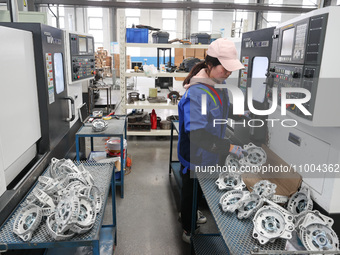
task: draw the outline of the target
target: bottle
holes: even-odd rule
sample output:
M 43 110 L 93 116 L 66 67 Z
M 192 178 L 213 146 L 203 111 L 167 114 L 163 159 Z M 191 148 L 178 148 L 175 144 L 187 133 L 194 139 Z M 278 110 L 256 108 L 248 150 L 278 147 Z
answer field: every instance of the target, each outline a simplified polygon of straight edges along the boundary
M 154 109 L 153 108 L 151 115 L 150 114 L 151 129 L 157 129 L 157 116 Z

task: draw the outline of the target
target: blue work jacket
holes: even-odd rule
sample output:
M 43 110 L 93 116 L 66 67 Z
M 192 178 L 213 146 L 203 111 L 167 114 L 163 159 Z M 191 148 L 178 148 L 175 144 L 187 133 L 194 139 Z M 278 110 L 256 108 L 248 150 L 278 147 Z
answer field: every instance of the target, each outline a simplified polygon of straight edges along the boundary
M 186 173 L 187 169 L 193 169 L 197 166 L 207 166 L 216 165 L 219 160 L 219 154 L 208 151 L 199 146 L 195 143 L 190 141 L 190 132 L 196 130 L 203 129 L 213 135 L 221 139 L 224 139 L 226 130 L 226 124 L 219 124 L 214 126 L 214 119 L 221 119 L 225 120 L 228 118 L 229 104 L 230 106 L 227 89 L 215 89 L 212 86 L 204 84 L 196 84 L 190 86 L 184 94 L 178 105 L 179 121 L 178 159 L 184 167 L 183 173 Z M 202 96 L 204 93 L 206 96 L 206 115 L 202 114 Z

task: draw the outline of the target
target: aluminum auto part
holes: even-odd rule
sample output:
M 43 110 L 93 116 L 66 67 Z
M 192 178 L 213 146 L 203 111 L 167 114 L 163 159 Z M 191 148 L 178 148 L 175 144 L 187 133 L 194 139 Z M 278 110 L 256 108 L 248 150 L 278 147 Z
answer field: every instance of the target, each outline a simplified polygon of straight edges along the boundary
M 21 210 L 16 218 L 14 223 L 13 226 L 13 232 L 17 235 L 24 241 L 29 241 L 32 237 L 33 232 L 37 229 L 41 221 L 42 217 L 41 209 L 38 206 L 31 204 L 25 207 Z
M 33 195 L 38 199 L 41 204 L 51 208 L 53 211 L 55 207 L 55 206 L 53 198 L 46 194 L 45 192 L 38 188 L 35 188 L 32 192 Z
M 321 212 L 314 210 L 316 211 L 305 211 L 298 215 L 297 223 L 298 229 L 298 234 L 300 239 L 307 250 L 312 251 L 339 251 L 339 241 L 337 236 L 335 232 L 331 228 L 334 222 L 333 219 L 320 213 Z
M 305 187 L 302 187 L 299 191 L 292 195 L 290 199 L 289 200 L 287 207 L 288 211 L 289 211 L 295 215 L 297 215 L 303 212 L 303 211 L 307 211 L 312 210 L 313 206 L 313 202 L 310 196 L 310 192 L 309 188 Z
M 55 214 L 52 214 L 47 218 L 46 223 L 47 229 L 49 234 L 54 240 L 59 241 L 66 240 L 74 236 L 75 233 L 69 230 L 67 230 L 63 233 L 58 233 L 58 225 L 55 218 Z
M 104 120 L 100 119 L 97 119 L 93 121 L 92 126 L 92 130 L 95 132 L 99 132 L 103 131 L 107 128 L 108 124 L 108 122 Z
M 87 197 L 94 203 L 95 207 L 96 213 L 99 213 L 101 209 L 102 203 L 102 198 L 101 194 L 99 190 L 96 186 L 92 186 L 90 187 L 86 187 L 82 189 L 79 191 L 81 195 L 83 195 Z
M 243 196 L 249 195 L 249 192 L 247 191 L 235 190 L 231 190 L 222 195 L 219 202 L 221 207 L 224 212 L 233 212 L 237 209 L 242 205 L 241 199 L 245 197 Z
M 331 218 L 320 213 L 319 211 L 315 210 L 313 211 L 308 211 L 305 215 L 299 227 L 299 229 L 302 229 L 307 226 L 311 224 L 320 224 L 325 225 L 330 227 L 334 224 L 334 220 Z
M 79 197 L 79 213 L 77 218 L 76 225 L 77 225 L 83 228 L 87 228 L 91 227 L 94 223 L 96 214 L 94 205 L 90 199 L 86 197 Z
M 219 189 L 222 190 L 226 189 L 227 190 L 241 190 L 246 187 L 246 186 L 243 181 L 241 175 L 236 173 L 229 173 L 225 172 L 227 173 L 220 173 L 218 178 L 215 183 L 218 185 Z
M 309 214 L 309 211 L 302 211 L 304 212 L 299 213 L 301 214 L 295 215 L 294 222 L 295 228 L 298 234 L 299 234 L 299 229 L 300 229 L 299 227 L 302 223 L 303 222 L 305 217 L 308 212 Z
M 239 162 L 241 165 L 252 166 L 256 166 L 256 167 L 260 166 L 266 162 L 267 158 L 266 152 L 260 147 L 253 145 L 255 144 L 249 143 L 248 145 L 244 145 L 243 148 L 243 149 L 247 151 L 248 154 L 239 160 Z
M 68 178 L 70 182 L 71 183 L 75 181 L 79 181 L 85 185 L 87 184 L 87 182 L 84 177 L 82 173 L 71 173 L 67 175 Z
M 330 227 L 326 225 L 320 224 L 311 224 L 306 227 L 305 227 L 303 231 L 300 231 L 300 236 L 299 236 L 303 244 L 307 250 L 312 251 L 338 251 L 339 249 L 339 241 L 337 236 L 333 229 Z
M 253 237 L 259 241 L 261 245 L 263 245 L 270 241 L 274 241 L 276 238 L 280 238 L 289 239 L 292 237 L 292 231 L 294 230 L 293 217 L 291 214 L 286 214 L 276 206 L 264 206 L 257 211 L 253 219 L 254 227 L 253 233 Z
M 58 226 L 57 230 L 56 231 L 58 234 L 63 233 L 67 230 L 71 228 L 72 224 L 76 223 L 80 210 L 79 198 L 75 195 L 71 195 L 71 196 L 60 201 L 57 206 L 56 209 L 55 219 Z
M 270 198 L 275 194 L 277 185 L 267 180 L 261 180 L 254 185 L 253 190 L 252 192 L 257 194 L 261 196 L 261 197 Z
M 67 159 L 63 159 L 59 160 L 55 158 L 52 158 L 51 160 L 50 173 L 51 177 L 54 178 L 59 178 L 70 173 L 75 173 L 79 172 L 78 168 L 75 165 L 71 160 Z
M 287 196 L 279 195 L 274 195 L 271 197 L 271 201 L 272 201 L 279 204 L 283 204 L 287 202 L 288 201 L 288 197 Z
M 86 181 L 88 185 L 94 185 L 94 180 L 92 176 L 88 170 L 87 171 L 83 164 L 80 164 L 78 167 L 79 170 L 82 174 Z
M 230 170 L 235 171 L 233 170 L 237 171 L 240 170 L 241 164 L 240 166 L 239 159 L 237 157 L 231 154 L 229 154 L 226 159 L 225 164 Z
M 48 194 L 50 194 L 50 195 L 54 193 L 58 190 L 58 184 L 59 182 L 52 178 L 45 176 L 39 176 L 38 181 L 42 188 L 41 189 Z
M 253 214 L 260 208 L 261 208 L 263 204 L 263 200 L 259 195 L 254 193 L 250 193 L 249 196 L 241 201 L 242 203 L 241 207 L 238 208 L 238 213 L 237 217 L 240 219 L 247 218 L 251 216 Z

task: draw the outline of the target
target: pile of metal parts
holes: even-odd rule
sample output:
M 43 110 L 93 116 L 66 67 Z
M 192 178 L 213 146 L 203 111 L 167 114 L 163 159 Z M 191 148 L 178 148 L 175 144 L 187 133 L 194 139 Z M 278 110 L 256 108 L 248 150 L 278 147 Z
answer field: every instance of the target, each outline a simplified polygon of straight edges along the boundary
M 291 196 L 289 200 L 285 197 L 276 195 L 276 185 L 267 180 L 262 180 L 256 183 L 250 192 L 245 190 L 246 186 L 243 181 L 241 175 L 237 173 L 221 173 L 215 183 L 220 190 L 228 190 L 221 197 L 219 202 L 222 210 L 225 212 L 233 212 L 237 211 L 237 218 L 243 219 L 252 217 L 254 227 L 252 235 L 262 245 L 270 242 L 274 242 L 277 238 L 290 239 L 293 237 L 293 231 L 296 231 L 298 236 L 305 248 L 309 251 L 339 251 L 339 241 L 337 236 L 332 228 L 333 220 L 317 211 L 312 211 L 313 203 L 310 195 L 310 191 L 307 187 L 303 187 L 297 192 Z
M 238 211 L 237 217 L 240 219 L 248 218 L 254 214 L 262 207 L 264 202 L 264 198 L 268 198 L 273 197 L 273 194 L 275 194 L 276 185 L 271 183 L 268 181 L 261 181 L 255 184 L 252 192 L 244 191 L 246 186 L 242 179 L 241 175 L 237 173 L 221 173 L 217 181 L 215 182 L 220 190 L 229 190 L 223 195 L 222 195 L 219 202 L 221 207 L 224 212 L 231 212 Z
M 15 220 L 13 228 L 13 232 L 24 241 L 30 241 L 34 232 L 39 227 L 45 227 L 50 236 L 55 240 L 65 240 L 70 238 L 77 234 L 81 234 L 87 232 L 93 227 L 97 215 L 100 211 L 102 206 L 102 196 L 99 190 L 94 184 L 94 180 L 90 173 L 82 164 L 77 167 L 71 160 L 52 158 L 49 170 L 50 177 L 44 176 L 40 176 L 37 184 L 25 201 L 28 203 L 21 210 Z M 47 223 L 43 226 L 40 222 Z
M 243 148 L 247 153 L 248 154 L 240 159 L 239 159 L 235 156 L 231 154 L 228 155 L 226 159 L 225 165 L 234 170 L 235 171 L 240 170 L 242 166 L 243 167 L 249 167 L 254 168 L 259 167 L 266 162 L 267 158 L 266 152 L 260 147 L 257 146 L 252 143 L 247 144 L 249 145 L 244 145 Z
M 248 155 L 240 159 L 230 155 L 226 158 L 226 166 L 234 171 L 221 173 L 215 183 L 220 190 L 226 190 L 227 192 L 221 196 L 219 203 L 224 212 L 237 212 L 238 219 L 252 218 L 254 226 L 252 237 L 257 239 L 262 246 L 269 242 L 274 242 L 277 238 L 290 239 L 293 237 L 293 231 L 296 231 L 298 236 L 305 248 L 309 251 L 339 251 L 339 241 L 337 236 L 332 228 L 333 220 L 317 211 L 311 211 L 313 207 L 310 191 L 307 187 L 303 187 L 289 198 L 276 194 L 277 185 L 267 180 L 262 180 L 256 183 L 252 188 L 252 192 L 246 191 L 246 186 L 239 171 L 242 166 L 258 167 L 265 163 L 267 158 L 265 151 L 251 143 L 242 147 L 247 151 Z

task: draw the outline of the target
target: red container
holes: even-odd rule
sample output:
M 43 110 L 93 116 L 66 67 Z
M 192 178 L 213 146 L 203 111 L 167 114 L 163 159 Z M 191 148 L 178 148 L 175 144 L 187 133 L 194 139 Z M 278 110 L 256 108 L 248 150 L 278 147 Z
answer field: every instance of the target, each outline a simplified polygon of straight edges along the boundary
M 157 116 L 154 109 L 153 108 L 151 115 L 150 114 L 151 129 L 157 129 Z

